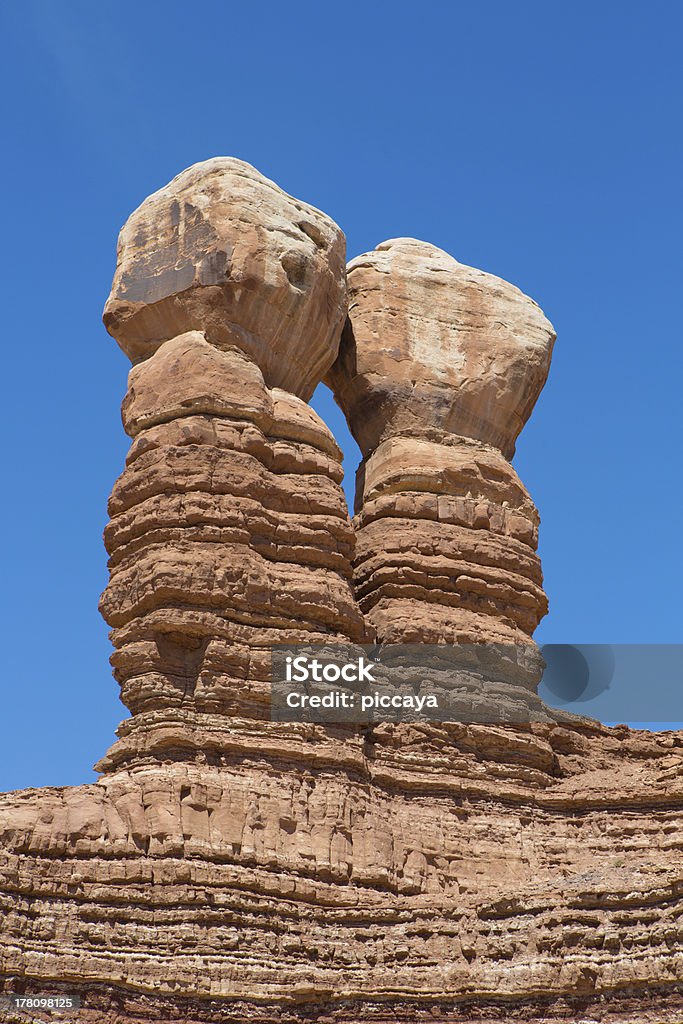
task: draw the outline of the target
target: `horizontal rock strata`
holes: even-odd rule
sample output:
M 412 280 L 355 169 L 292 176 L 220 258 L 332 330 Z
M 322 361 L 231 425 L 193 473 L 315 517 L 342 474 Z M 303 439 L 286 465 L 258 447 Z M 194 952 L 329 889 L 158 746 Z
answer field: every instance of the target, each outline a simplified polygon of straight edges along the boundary
M 112 629 L 114 672 L 133 718 L 119 727 L 119 741 L 98 766 L 105 771 L 146 758 L 202 757 L 216 763 L 231 746 L 232 718 L 269 718 L 270 649 L 273 644 L 363 641 L 368 632 L 350 586 L 354 539 L 341 486 L 341 453 L 330 432 L 305 401 L 336 354 L 346 307 L 343 233 L 327 216 L 291 197 L 246 163 L 222 157 L 188 169 L 138 207 L 120 233 L 116 274 L 104 316 L 105 324 L 134 362 L 123 407 L 124 428 L 134 440 L 123 473 L 113 489 L 105 540 L 110 556 L 110 581 L 100 607 Z
M 387 641 L 506 643 L 522 653 L 512 675 L 531 702 L 540 664 L 531 633 L 547 607 L 536 549 L 539 515 L 508 460 L 547 373 L 554 333 L 537 306 L 510 285 L 457 263 L 437 248 L 397 239 L 350 264 L 350 314 L 337 360 L 346 307 L 343 234 L 327 216 L 288 196 L 248 165 L 223 157 L 189 169 L 137 209 L 121 233 L 116 274 L 104 321 L 134 363 L 122 415 L 133 445 L 112 495 L 106 536 L 111 572 L 101 609 L 112 629 L 114 673 L 129 711 L 93 785 L 0 794 L 0 992 L 80 995 L 80 1024 L 216 1024 L 410 1024 L 500 1021 L 659 1024 L 683 1020 L 681 939 L 683 735 L 634 732 L 552 714 L 534 724 L 378 724 L 366 727 L 271 722 L 268 714 L 270 650 L 273 644 Z M 305 400 L 326 373 L 363 451 L 354 530 L 342 499 L 340 449 Z M 3 1004 L 1 1020 L 16 1024 L 27 1016 Z M 31 1020 L 57 1019 L 33 1008 Z
M 183 715 L 269 717 L 270 647 L 274 643 L 363 641 L 366 629 L 350 588 L 353 537 L 341 488 L 341 454 L 327 428 L 301 399 L 278 389 L 267 389 L 259 369 L 239 350 L 218 351 L 197 331 L 163 342 L 155 354 L 132 370 L 123 411 L 124 425 L 134 440 L 124 472 L 114 487 L 105 539 L 110 556 L 110 581 L 101 601 L 102 612 L 113 629 L 113 667 L 125 702 L 134 716 L 122 748 L 131 749 L 131 730 L 163 727 L 165 745 L 170 744 L 169 729 L 177 731 L 175 747 L 188 747 Z
M 352 261 L 348 267 L 349 315 L 338 358 L 327 377 L 364 455 L 357 480 L 355 589 L 361 608 L 381 643 L 501 643 L 534 649 L 530 638 L 547 608 L 537 547 L 539 517 L 531 498 L 507 459 L 547 376 L 554 332 L 536 304 L 508 283 L 462 265 L 438 248 L 412 239 L 395 239 Z M 539 658 L 530 686 L 535 687 L 542 671 Z
M 83 994 L 87 1021 L 162 1019 L 221 1020 L 446 1021 L 499 1020 L 672 1020 L 681 968 L 680 890 L 683 885 L 680 822 L 683 793 L 683 751 L 680 738 L 597 728 L 591 732 L 538 726 L 527 732 L 477 727 L 411 727 L 411 736 L 385 725 L 363 749 L 346 740 L 311 743 L 304 727 L 233 721 L 234 751 L 217 767 L 187 763 L 116 771 L 92 786 L 4 795 L 0 800 L 0 900 L 3 915 L 0 954 L 5 979 L 19 979 L 27 991 L 53 991 L 56 982 Z M 633 1014 L 634 993 L 651 992 L 634 1005 L 659 1009 L 659 1018 Z

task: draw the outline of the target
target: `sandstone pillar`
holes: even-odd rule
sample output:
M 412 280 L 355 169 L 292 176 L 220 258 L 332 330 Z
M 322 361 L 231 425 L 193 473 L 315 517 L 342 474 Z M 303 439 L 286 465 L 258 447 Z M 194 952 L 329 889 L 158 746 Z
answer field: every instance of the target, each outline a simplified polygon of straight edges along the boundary
M 596 1020 L 624 1024 L 680 1020 L 680 828 L 683 793 L 683 736 L 583 724 L 535 723 L 528 728 L 384 723 L 367 738 L 314 725 L 264 721 L 263 653 L 275 638 L 359 639 L 364 629 L 349 583 L 352 540 L 341 497 L 337 449 L 303 401 L 333 359 L 344 311 L 342 235 L 328 218 L 295 201 L 239 161 L 218 160 L 191 169 L 143 204 L 124 229 L 107 324 L 134 361 L 123 421 L 134 440 L 126 468 L 115 488 L 107 537 L 113 573 L 102 604 L 114 630 L 116 672 L 132 714 L 96 783 L 0 794 L 0 993 L 80 996 L 79 1024 L 149 1024 L 150 1020 L 232 1024 L 325 1024 Z M 357 585 L 369 619 L 384 638 L 513 636 L 526 642 L 543 605 L 534 546 L 535 513 L 506 458 L 547 372 L 552 330 L 534 305 L 515 290 L 418 243 L 401 242 L 353 262 L 351 324 L 333 379 L 366 455 Z M 3 1005 L 3 1022 L 22 1024 L 27 1012 Z M 55 1020 L 51 1011 L 32 1009 L 31 1019 Z M 523 590 L 533 599 L 526 619 L 521 616 Z
M 210 757 L 219 755 L 224 717 L 267 719 L 270 647 L 275 643 L 363 640 L 365 629 L 350 586 L 353 537 L 341 488 L 341 453 L 330 432 L 305 401 L 335 357 L 346 310 L 343 233 L 326 215 L 290 197 L 248 165 L 227 157 L 191 167 L 135 210 L 120 235 L 116 273 L 104 317 L 108 329 L 133 361 L 122 421 L 133 442 L 123 473 L 113 489 L 106 535 L 111 579 L 100 604 L 116 646 L 112 661 L 123 699 L 135 717 L 121 726 L 121 740 L 101 765 L 108 767 L 154 751 L 181 758 L 200 749 Z
M 411 239 L 394 239 L 353 260 L 348 267 L 349 315 L 337 360 L 328 378 L 364 456 L 357 477 L 355 588 L 361 607 L 379 642 L 462 643 L 498 642 L 530 646 L 530 637 L 547 607 L 536 549 L 539 517 L 533 502 L 509 461 L 518 435 L 530 413 L 547 376 L 555 332 L 536 304 L 510 284 L 460 263 L 436 247 Z

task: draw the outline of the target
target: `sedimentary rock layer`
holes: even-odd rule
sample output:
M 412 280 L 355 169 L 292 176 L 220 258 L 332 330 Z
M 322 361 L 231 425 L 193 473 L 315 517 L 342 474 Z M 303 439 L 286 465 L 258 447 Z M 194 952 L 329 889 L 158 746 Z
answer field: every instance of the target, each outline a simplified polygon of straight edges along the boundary
M 461 726 L 381 727 L 361 746 L 356 738 L 312 742 L 304 727 L 232 720 L 233 750 L 220 766 L 180 763 L 107 773 L 95 786 L 4 795 L 0 800 L 0 899 L 3 917 L 0 957 L 6 987 L 13 991 L 77 991 L 84 997 L 83 1019 L 96 1024 L 111 1020 L 334 1021 L 620 1020 L 635 1022 L 676 1020 L 673 1007 L 680 1007 L 683 765 L 681 736 L 537 726 L 524 731 Z
M 368 458 L 362 470 L 359 510 L 355 521 L 356 537 L 355 588 L 362 610 L 382 642 L 432 642 L 527 642 L 547 608 L 540 563 L 535 551 L 539 515 L 515 471 L 495 448 L 452 435 L 443 435 L 439 442 L 400 436 L 387 439 Z
M 357 481 L 355 587 L 362 610 L 380 642 L 500 642 L 530 646 L 530 637 L 547 608 L 537 554 L 538 516 L 532 500 L 507 459 L 547 376 L 554 332 L 536 304 L 508 283 L 463 265 L 433 246 L 411 239 L 395 239 L 352 261 L 348 267 L 349 315 L 338 358 L 327 378 L 364 454 Z
M 229 742 L 228 716 L 268 718 L 270 649 L 275 643 L 363 641 L 368 633 L 350 586 L 354 539 L 341 487 L 341 452 L 325 425 L 300 396 L 308 396 L 335 357 L 346 308 L 343 233 L 327 216 L 287 195 L 247 164 L 225 157 L 193 166 L 143 203 L 120 232 L 116 274 L 104 317 L 107 327 L 134 362 L 123 407 L 123 426 L 134 440 L 123 473 L 113 489 L 106 537 L 111 579 L 100 603 L 116 648 L 111 662 L 133 719 L 121 725 L 118 744 L 99 764 L 103 770 L 163 752 L 169 757 L 218 756 Z
M 147 1021 L 374 1024 L 589 1020 L 638 1024 L 679 1020 L 683 1009 L 681 941 L 683 738 L 553 720 L 520 726 L 409 724 L 354 727 L 272 722 L 268 719 L 268 656 L 273 643 L 386 640 L 514 641 L 533 662 L 532 630 L 546 607 L 536 549 L 538 513 L 507 459 L 546 375 L 553 334 L 538 308 L 510 285 L 460 265 L 424 242 L 389 242 L 350 267 L 351 308 L 342 351 L 330 377 L 365 455 L 358 482 L 357 551 L 341 492 L 340 450 L 304 400 L 335 358 L 345 307 L 343 234 L 326 216 L 287 196 L 247 165 L 224 158 L 191 168 L 144 203 L 123 229 L 107 325 L 134 363 L 122 415 L 133 445 L 111 498 L 106 540 L 112 576 L 101 602 L 114 642 L 113 666 L 130 714 L 93 785 L 0 794 L 0 990 L 17 993 L 74 993 L 82 997 L 81 1024 L 142 1024 Z M 3 1006 L 3 1020 L 15 1024 L 26 1017 Z
M 131 370 L 123 423 L 134 440 L 124 472 L 113 489 L 105 538 L 110 556 L 110 581 L 101 601 L 102 612 L 113 629 L 114 654 L 112 661 L 123 699 L 135 717 L 170 710 L 186 713 L 268 717 L 270 649 L 273 643 L 363 641 L 366 631 L 350 587 L 353 539 L 341 487 L 341 455 L 327 428 L 302 400 L 278 389 L 267 389 L 259 368 L 239 350 L 218 351 L 197 331 L 164 342 L 151 357 Z

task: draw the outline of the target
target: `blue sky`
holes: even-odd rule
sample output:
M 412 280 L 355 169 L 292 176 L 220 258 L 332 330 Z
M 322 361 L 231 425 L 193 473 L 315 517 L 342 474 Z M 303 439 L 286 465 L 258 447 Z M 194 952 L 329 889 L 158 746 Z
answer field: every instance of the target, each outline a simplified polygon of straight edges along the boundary
M 396 235 L 411 235 L 440 245 L 461 261 L 507 278 L 537 299 L 559 332 L 550 380 L 519 443 L 515 464 L 542 513 L 541 547 L 551 611 L 536 635 L 544 643 L 681 642 L 681 179 L 681 6 L 675 3 L 425 2 L 237 4 L 208 0 L 195 8 L 179 1 L 15 2 L 2 6 L 3 183 L 4 479 L 2 554 L 3 703 L 0 724 L 0 788 L 85 781 L 124 714 L 108 667 L 109 643 L 96 604 L 107 578 L 102 534 L 107 497 L 128 448 L 117 411 L 126 387 L 127 362 L 99 321 L 112 276 L 117 231 L 134 207 L 183 168 L 201 159 L 226 154 L 246 159 L 290 192 L 328 211 L 346 231 L 350 257 Z M 345 445 L 350 482 L 357 454 L 327 396 L 315 402 Z

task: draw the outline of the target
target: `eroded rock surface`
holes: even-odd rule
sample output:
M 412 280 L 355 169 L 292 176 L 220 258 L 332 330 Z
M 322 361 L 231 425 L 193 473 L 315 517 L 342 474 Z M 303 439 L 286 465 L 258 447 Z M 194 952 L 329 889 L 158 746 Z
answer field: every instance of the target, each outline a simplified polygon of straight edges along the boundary
M 105 325 L 134 363 L 147 357 L 163 342 L 191 330 L 201 330 L 212 343 L 223 348 L 237 345 L 261 368 L 267 385 L 285 389 L 307 400 L 334 358 L 346 310 L 344 282 L 345 238 L 338 226 L 320 210 L 290 196 L 246 162 L 224 156 L 193 165 L 140 204 L 120 233 L 116 273 L 104 315 Z
M 499 449 L 509 459 L 514 452 L 515 441 L 530 414 L 547 377 L 556 333 L 535 302 L 514 286 L 490 274 L 458 263 L 452 256 L 430 244 L 408 237 L 383 241 L 376 249 L 352 260 L 348 265 L 349 321 L 346 339 L 330 381 L 364 455 L 374 451 L 384 439 L 405 435 L 417 438 L 435 432 L 472 438 Z
M 537 547 L 539 518 L 533 502 L 507 459 L 547 376 L 555 332 L 536 304 L 512 285 L 461 264 L 434 246 L 411 239 L 395 239 L 352 261 L 348 267 L 349 315 L 338 358 L 328 378 L 364 456 L 358 475 L 356 503 L 356 592 L 365 615 L 381 642 L 473 643 L 490 642 L 530 646 L 530 637 L 547 608 Z
M 209 729 L 217 736 L 232 715 L 261 718 L 269 716 L 270 647 L 275 643 L 363 642 L 366 630 L 350 584 L 353 537 L 341 488 L 341 454 L 324 424 L 299 397 L 265 385 L 260 369 L 241 350 L 216 350 L 196 331 L 165 342 L 149 359 L 133 368 L 123 409 L 124 425 L 134 439 L 125 468 L 112 493 L 105 539 L 110 556 L 110 581 L 100 607 L 112 630 L 114 672 L 134 720 L 123 724 L 121 740 L 102 766 L 141 755 L 141 744 L 193 751 L 206 748 Z M 198 739 L 188 726 L 197 715 Z M 212 723 L 200 716 L 219 716 Z
M 268 717 L 269 648 L 276 642 L 387 639 L 511 640 L 533 650 L 531 633 L 546 605 L 535 545 L 539 517 L 507 459 L 546 374 L 553 332 L 535 305 L 510 286 L 460 265 L 422 243 L 393 243 L 351 265 L 351 333 L 330 376 L 364 451 L 355 539 L 342 498 L 340 450 L 304 400 L 335 358 L 344 307 L 343 236 L 327 217 L 292 199 L 240 161 L 218 160 L 192 168 L 143 204 L 123 230 L 107 324 L 134 362 L 122 412 L 132 449 L 112 494 L 106 538 L 111 575 L 101 608 L 112 628 L 114 672 L 130 712 L 93 785 L 0 795 L 0 988 L 14 993 L 80 993 L 82 1024 L 142 1024 L 150 1021 L 375 1024 L 580 1020 L 636 1024 L 680 1021 L 683 739 L 579 722 L 525 725 L 383 724 L 368 729 L 271 722 Z M 9 1024 L 26 1018 L 3 1008 Z
M 0 800 L 0 961 L 6 986 L 13 991 L 81 991 L 87 1022 L 158 1020 L 336 1022 L 620 1021 L 624 1024 L 680 1021 L 681 929 L 683 762 L 682 738 L 599 728 L 587 731 L 538 726 L 527 732 L 477 727 L 381 727 L 362 748 L 355 739 L 316 738 L 300 726 L 232 720 L 233 750 L 220 765 L 150 763 L 104 775 L 95 786 L 4 795 Z

